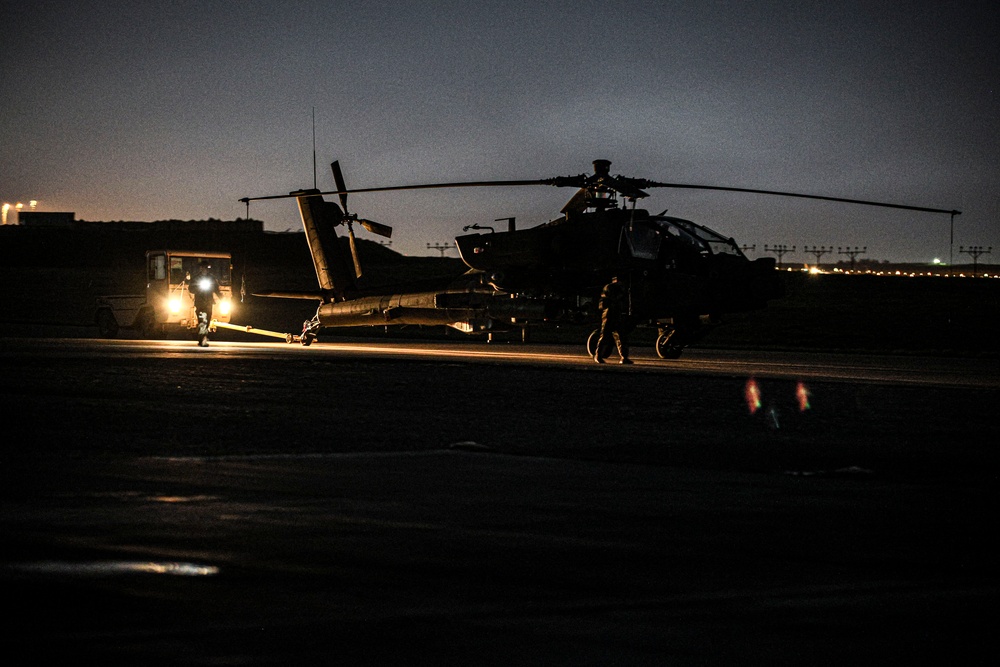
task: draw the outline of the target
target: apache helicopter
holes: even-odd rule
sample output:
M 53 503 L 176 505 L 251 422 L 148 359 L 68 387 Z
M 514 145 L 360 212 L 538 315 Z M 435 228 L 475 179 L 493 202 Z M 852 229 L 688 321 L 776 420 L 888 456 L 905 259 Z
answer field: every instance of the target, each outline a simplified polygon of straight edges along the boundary
M 315 188 L 282 195 L 242 198 L 240 202 L 286 198 L 296 198 L 320 289 L 314 292 L 258 292 L 256 296 L 309 299 L 320 301 L 315 316 L 304 323 L 299 342 L 309 346 L 322 328 L 403 325 L 445 325 L 467 333 L 488 333 L 520 329 L 526 340 L 528 327 L 555 322 L 600 322 L 597 304 L 601 290 L 615 275 L 628 286 L 631 317 L 639 325 L 657 328 L 656 350 L 660 358 L 677 359 L 684 348 L 704 335 L 723 315 L 765 308 L 768 301 L 784 294 L 774 258 L 748 259 L 733 239 L 692 221 L 636 208 L 636 201 L 648 196 L 646 189 L 662 187 L 730 191 L 797 197 L 958 215 L 953 211 L 796 193 L 727 187 L 665 183 L 610 174 L 610 161 L 594 160 L 594 173 L 535 180 L 479 181 L 347 189 L 338 160 L 331 163 L 336 191 L 321 192 Z M 355 223 L 378 236 L 391 237 L 392 227 L 349 213 L 347 194 L 417 189 L 541 185 L 577 188 L 557 219 L 532 228 L 517 230 L 511 217 L 508 231 L 460 235 L 454 240 L 468 271 L 438 289 L 380 294 L 367 293 L 357 280 L 363 275 L 354 232 Z M 349 254 L 336 235 L 337 226 L 347 227 Z M 587 338 L 587 354 L 594 355 L 598 334 L 596 330 Z M 339 195 L 340 205 L 324 200 L 324 195 Z M 483 229 L 474 223 L 464 229 Z

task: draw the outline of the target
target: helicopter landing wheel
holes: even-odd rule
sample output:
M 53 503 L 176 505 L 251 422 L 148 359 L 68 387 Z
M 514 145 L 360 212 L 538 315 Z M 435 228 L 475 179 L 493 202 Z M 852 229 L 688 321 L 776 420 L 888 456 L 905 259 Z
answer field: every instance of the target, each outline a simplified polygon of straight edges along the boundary
M 597 347 L 600 336 L 600 329 L 595 329 L 589 336 L 586 343 L 586 348 L 589 356 L 594 357 L 597 352 Z
M 658 356 L 662 359 L 676 359 L 680 357 L 684 346 L 672 343 L 671 339 L 676 336 L 676 330 L 671 328 L 661 332 L 656 341 L 656 351 Z

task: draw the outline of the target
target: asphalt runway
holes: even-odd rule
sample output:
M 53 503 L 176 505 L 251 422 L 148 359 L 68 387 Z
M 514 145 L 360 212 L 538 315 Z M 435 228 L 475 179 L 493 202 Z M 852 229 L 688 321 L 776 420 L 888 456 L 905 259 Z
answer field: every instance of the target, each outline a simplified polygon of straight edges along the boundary
M 190 342 L 2 338 L 4 422 L 1 580 L 9 613 L 2 640 L 13 665 L 91 659 L 107 664 L 263 665 L 274 664 L 697 664 L 994 663 L 998 582 L 995 528 L 1000 392 L 996 360 L 694 350 L 667 363 L 640 349 L 634 366 L 596 365 L 571 347 L 355 340 L 311 346 L 231 341 L 200 349 Z

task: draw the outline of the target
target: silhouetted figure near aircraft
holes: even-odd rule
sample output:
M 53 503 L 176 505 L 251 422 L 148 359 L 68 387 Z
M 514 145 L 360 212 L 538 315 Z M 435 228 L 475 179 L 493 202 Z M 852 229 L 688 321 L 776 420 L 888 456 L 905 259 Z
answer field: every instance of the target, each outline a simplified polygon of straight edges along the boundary
M 619 280 L 617 276 L 603 288 L 598 306 L 602 312 L 602 319 L 600 333 L 595 352 L 595 361 L 602 364 L 609 353 L 612 335 L 617 346 L 621 364 L 632 364 L 628 356 L 628 338 L 634 326 L 629 310 L 629 296 L 627 288 Z
M 193 295 L 196 314 L 198 321 L 198 336 L 199 346 L 208 346 L 208 333 L 212 312 L 216 297 L 221 297 L 221 293 L 219 283 L 215 276 L 210 273 L 210 264 L 206 261 L 202 260 L 199 264 L 198 274 L 190 281 L 189 290 Z

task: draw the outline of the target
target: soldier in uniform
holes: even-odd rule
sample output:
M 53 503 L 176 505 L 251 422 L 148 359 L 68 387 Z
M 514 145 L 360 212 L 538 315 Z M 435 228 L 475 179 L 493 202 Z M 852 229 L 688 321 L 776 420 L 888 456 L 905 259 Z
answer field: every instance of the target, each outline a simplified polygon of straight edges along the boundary
M 627 288 L 616 276 L 603 288 L 599 303 L 599 307 L 602 313 L 602 319 L 600 333 L 594 358 L 597 363 L 603 363 L 610 352 L 611 339 L 612 335 L 617 346 L 621 364 L 632 364 L 628 356 L 628 338 L 634 326 L 630 312 L 629 295 Z
M 216 298 L 221 296 L 219 282 L 209 271 L 211 265 L 203 259 L 199 264 L 198 274 L 192 279 L 190 289 L 193 295 L 196 314 L 198 321 L 199 346 L 208 346 L 207 336 L 213 308 Z

